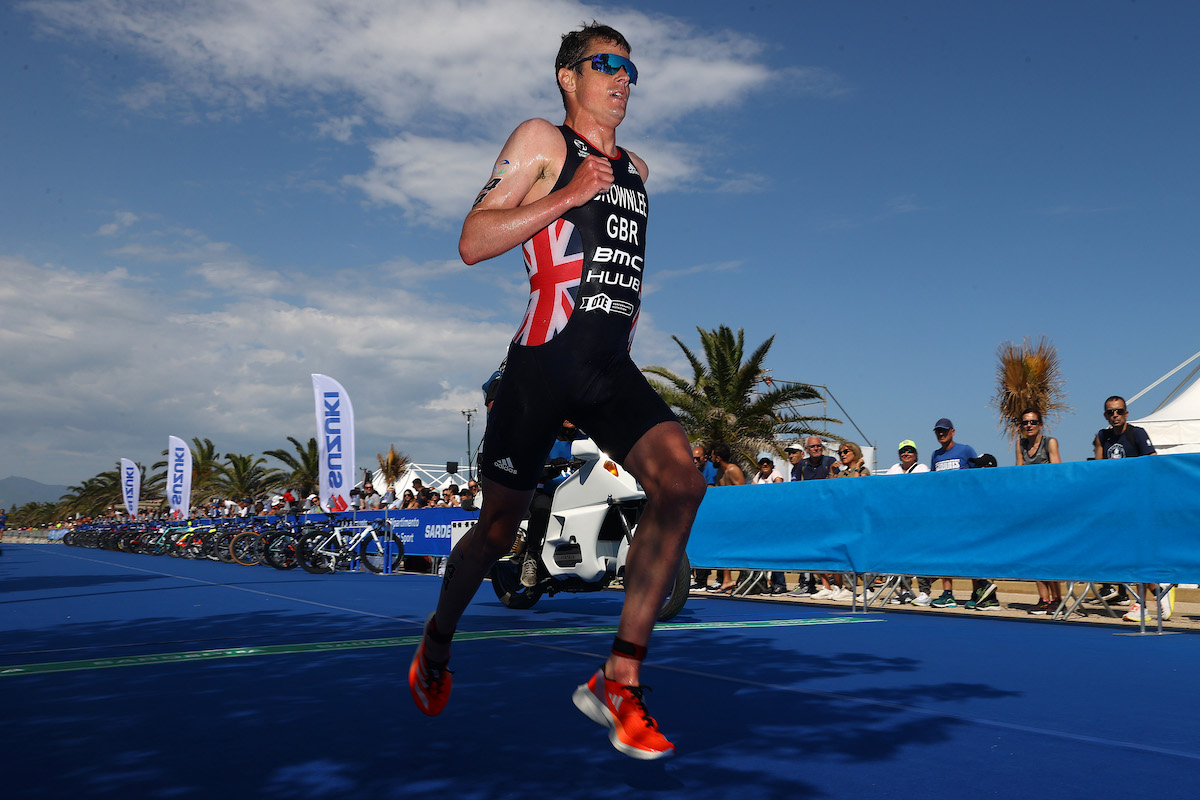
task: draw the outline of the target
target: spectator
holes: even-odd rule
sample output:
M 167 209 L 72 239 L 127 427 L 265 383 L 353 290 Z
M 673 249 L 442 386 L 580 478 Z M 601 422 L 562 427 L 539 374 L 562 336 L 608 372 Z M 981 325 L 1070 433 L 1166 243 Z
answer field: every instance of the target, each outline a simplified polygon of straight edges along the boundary
M 816 435 L 808 437 L 805 445 L 807 456 L 801 463 L 801 480 L 812 480 L 829 478 L 836 474 L 836 468 L 837 460 L 831 456 L 824 455 L 824 445 L 820 438 Z
M 738 464 L 732 462 L 732 453 L 730 448 L 727 444 L 721 443 L 713 446 L 711 459 L 718 472 L 716 486 L 727 486 L 744 485 L 746 481 L 744 472 Z M 732 570 L 717 570 L 716 577 L 718 582 L 707 587 L 709 591 L 727 594 L 731 594 L 736 586 Z
M 759 485 L 784 482 L 783 476 L 774 469 L 774 462 L 769 456 L 763 455 L 759 458 L 758 465 L 759 469 L 752 480 L 752 484 Z M 768 594 L 783 594 L 787 592 L 785 575 L 780 571 L 775 571 L 770 574 L 768 585 L 766 590 Z
M 977 457 L 975 450 L 969 445 L 954 442 L 955 430 L 952 422 L 947 418 L 941 418 L 935 423 L 934 432 L 940 447 L 935 450 L 931 459 L 931 468 L 934 472 L 963 469 L 969 469 L 973 467 L 972 459 Z M 953 593 L 953 579 L 942 577 L 943 593 L 929 604 L 935 608 L 953 608 L 958 606 Z M 975 604 L 971 607 L 977 607 L 980 600 L 980 589 L 977 585 L 973 590 L 971 601 Z M 988 596 L 994 592 L 994 584 L 989 584 Z M 988 607 L 999 605 L 993 601 Z
M 869 477 L 871 473 L 865 462 L 860 446 L 853 442 L 845 441 L 839 445 L 838 450 L 841 461 L 841 470 L 834 475 L 835 478 Z M 843 587 L 829 599 L 836 600 L 848 600 L 853 599 L 853 587 Z M 866 586 L 863 591 L 866 593 Z
M 708 451 L 702 445 L 697 445 L 693 447 L 693 462 L 704 476 L 707 485 L 711 486 L 716 485 L 718 473 L 717 467 L 711 462 Z
M 926 473 L 930 471 L 928 466 L 919 462 L 916 444 L 912 439 L 905 439 L 898 446 L 898 463 L 894 464 L 885 474 L 889 475 Z
M 381 497 L 374 489 L 370 480 L 364 480 L 360 496 L 360 510 L 378 510 L 381 506 Z
M 1105 402 L 1104 416 L 1109 422 L 1109 427 L 1099 431 L 1093 441 L 1095 459 L 1099 460 L 1156 455 L 1156 450 L 1144 429 L 1129 424 L 1126 400 L 1119 396 L 1111 396 Z M 1117 588 L 1106 585 L 1101 587 L 1100 594 L 1105 600 L 1129 601 L 1130 605 L 1123 619 L 1130 621 L 1140 621 L 1142 610 L 1136 598 L 1129 598 L 1123 587 Z M 1159 592 L 1156 584 L 1143 584 L 1143 599 L 1148 602 L 1151 596 L 1162 595 L 1158 600 L 1163 621 L 1169 619 L 1172 613 L 1172 606 L 1168 592 Z
M 693 448 L 693 463 L 702 474 L 708 487 L 716 484 L 718 473 L 716 466 L 710 460 L 708 451 L 701 445 L 697 444 Z M 711 570 L 697 569 L 693 571 L 692 589 L 706 589 L 708 579 L 711 574 Z
M 800 442 L 794 442 L 785 447 L 785 453 L 791 466 L 790 471 L 790 481 L 801 481 L 801 462 L 805 455 L 805 448 Z
M 805 481 L 831 478 L 837 473 L 837 459 L 824 454 L 825 447 L 820 437 L 814 435 L 807 437 L 805 447 L 808 456 L 800 462 L 800 479 Z M 810 595 L 815 599 L 827 599 L 844 600 L 852 598 L 853 593 L 842 586 L 842 576 L 825 573 L 818 576 L 823 587 Z
M 860 446 L 853 442 L 846 441 L 840 444 L 838 453 L 841 459 L 841 469 L 834 477 L 866 477 L 871 475 L 870 469 L 866 464 Z
M 772 483 L 780 483 L 784 481 L 784 477 L 775 470 L 773 460 L 769 457 L 765 455 L 759 458 L 758 465 L 759 469 L 752 480 L 752 485 L 758 485 Z
M 798 440 L 785 446 L 785 454 L 791 466 L 789 476 L 790 481 L 802 481 L 802 469 L 805 456 L 805 445 Z M 816 573 L 801 573 L 798 585 L 789 594 L 800 597 L 808 597 L 816 593 Z
M 1055 463 L 1061 463 L 1057 440 L 1052 437 L 1045 436 L 1042 415 L 1037 409 L 1026 409 L 1018 422 L 1019 437 L 1016 446 L 1016 466 Z M 1061 583 L 1057 581 L 1040 581 L 1035 581 L 1040 601 L 1027 612 L 1033 615 L 1043 615 L 1056 612 L 1062 604 Z
M 416 508 L 417 504 L 416 498 L 413 491 L 410 489 L 405 489 L 398 500 L 398 508 L 402 510 Z
M 474 501 L 474 495 L 469 487 L 464 487 L 461 491 L 459 497 L 459 505 L 463 510 L 474 511 L 478 510 Z
M 918 594 L 913 594 L 908 576 L 899 575 L 895 576 L 899 586 L 899 592 L 890 602 L 898 604 L 910 603 L 927 607 L 931 601 L 931 578 L 927 576 L 917 576 Z M 915 441 L 907 439 L 900 442 L 898 446 L 898 462 L 888 469 L 887 475 L 928 473 L 931 469 L 925 464 L 919 462 L 918 452 Z

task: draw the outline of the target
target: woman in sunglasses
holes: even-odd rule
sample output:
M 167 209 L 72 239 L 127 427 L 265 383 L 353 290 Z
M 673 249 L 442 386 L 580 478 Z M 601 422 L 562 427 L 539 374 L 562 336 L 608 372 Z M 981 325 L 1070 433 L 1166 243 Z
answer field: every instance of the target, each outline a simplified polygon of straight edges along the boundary
M 1023 411 L 1017 423 L 1019 437 L 1016 446 L 1016 465 L 1023 465 L 1061 463 L 1057 440 L 1044 434 L 1043 420 L 1040 411 L 1033 409 Z M 1027 612 L 1033 615 L 1045 615 L 1049 613 L 1055 613 L 1062 603 L 1061 583 L 1057 581 L 1035 581 L 1040 601 Z
M 860 446 L 853 442 L 842 442 L 838 450 L 841 461 L 840 470 L 835 476 L 839 478 L 846 477 L 865 477 L 871 475 L 870 469 L 866 465 Z
M 840 470 L 831 477 L 837 478 L 848 477 L 863 477 L 871 474 L 863 459 L 861 448 L 853 442 L 842 442 L 838 448 Z M 823 588 L 811 596 L 815 599 L 827 599 L 837 601 L 845 601 L 852 600 L 854 596 L 853 588 L 845 586 L 841 575 L 833 574 L 819 574 L 819 578 Z

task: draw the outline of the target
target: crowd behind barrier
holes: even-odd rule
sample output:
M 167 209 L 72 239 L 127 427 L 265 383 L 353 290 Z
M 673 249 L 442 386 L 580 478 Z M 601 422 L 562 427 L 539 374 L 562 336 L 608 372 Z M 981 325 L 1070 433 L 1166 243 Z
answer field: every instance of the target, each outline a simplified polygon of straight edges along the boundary
M 1009 467 L 851 481 L 811 481 L 725 487 L 707 492 L 693 527 L 687 551 L 692 563 L 709 567 L 841 573 L 890 573 L 1023 580 L 1046 578 L 1117 583 L 1147 582 L 1174 584 L 1198 581 L 1200 568 L 1200 453 L 1169 456 L 1050 464 L 1034 470 Z

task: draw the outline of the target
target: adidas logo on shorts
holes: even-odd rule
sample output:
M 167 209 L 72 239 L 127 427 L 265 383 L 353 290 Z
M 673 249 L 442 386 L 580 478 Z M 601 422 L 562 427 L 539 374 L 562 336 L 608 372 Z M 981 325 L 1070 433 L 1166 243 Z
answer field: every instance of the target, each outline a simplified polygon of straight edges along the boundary
M 494 466 L 511 474 L 517 474 L 517 471 L 512 463 L 510 458 L 506 457 L 495 462 Z

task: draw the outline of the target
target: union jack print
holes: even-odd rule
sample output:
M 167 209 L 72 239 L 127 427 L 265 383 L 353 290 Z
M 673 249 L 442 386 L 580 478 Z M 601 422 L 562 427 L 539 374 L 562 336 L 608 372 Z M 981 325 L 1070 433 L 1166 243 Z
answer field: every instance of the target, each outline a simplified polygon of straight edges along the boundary
M 513 340 L 520 345 L 535 346 L 546 343 L 565 327 L 572 313 L 583 267 L 583 251 L 581 238 L 574 225 L 560 218 L 527 240 L 522 247 L 530 284 L 530 296 L 527 312 Z

